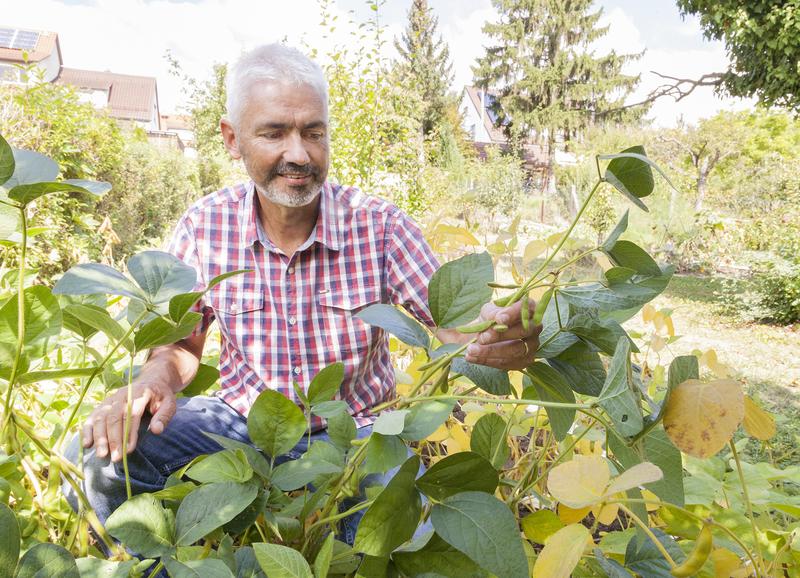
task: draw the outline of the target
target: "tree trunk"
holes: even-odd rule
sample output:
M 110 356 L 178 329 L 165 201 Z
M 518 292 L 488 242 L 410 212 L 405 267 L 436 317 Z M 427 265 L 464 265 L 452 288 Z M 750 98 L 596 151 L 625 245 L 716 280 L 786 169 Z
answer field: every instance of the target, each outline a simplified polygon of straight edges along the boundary
M 555 160 L 555 138 L 552 131 L 548 131 L 547 146 L 547 163 L 544 177 L 542 185 L 542 198 L 540 212 L 540 222 L 544 223 L 545 209 L 545 204 L 547 200 L 552 200 L 555 190 L 555 178 L 554 174 Z

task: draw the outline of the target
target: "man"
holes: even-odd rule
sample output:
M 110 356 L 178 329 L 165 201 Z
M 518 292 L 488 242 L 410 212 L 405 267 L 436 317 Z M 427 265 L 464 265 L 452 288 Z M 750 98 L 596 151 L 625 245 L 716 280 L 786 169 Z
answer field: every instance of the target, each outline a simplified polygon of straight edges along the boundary
M 422 322 L 434 326 L 427 308 L 427 285 L 438 264 L 416 225 L 393 205 L 326 181 L 329 159 L 327 88 L 321 68 L 295 49 L 273 43 L 246 53 L 228 73 L 228 115 L 220 122 L 224 143 L 233 158 L 242 160 L 252 181 L 213 193 L 194 204 L 179 221 L 169 250 L 197 270 L 200 289 L 214 276 L 233 270 L 248 269 L 213 288 L 198 308 L 205 318 L 192 337 L 153 351 L 134 383 L 128 459 L 134 493 L 159 490 L 169 475 L 200 454 L 217 452 L 221 447 L 201 433 L 207 430 L 248 444 L 246 414 L 261 390 L 272 387 L 294 400 L 293 380 L 305 388 L 320 369 L 336 361 L 344 363 L 345 377 L 340 394 L 360 427 L 359 436 L 369 435 L 371 424 L 370 408 L 392 397 L 395 388 L 386 334 L 353 316 L 370 303 L 385 302 L 401 305 Z M 86 493 L 102 522 L 126 498 L 121 459 L 126 390 L 113 392 L 87 419 L 82 435 L 85 457 Z M 538 330 L 522 330 L 519 304 L 504 310 L 487 303 L 481 316 L 510 326 L 504 334 L 486 330 L 467 351 L 467 360 L 506 369 L 521 369 L 531 362 L 538 345 Z M 221 342 L 220 368 L 221 386 L 217 397 L 176 398 L 176 394 L 191 380 L 199 365 L 208 326 L 214 318 L 220 324 Z M 438 332 L 442 341 L 467 341 L 469 337 L 451 330 Z M 288 458 L 298 458 L 307 445 L 305 438 Z M 316 417 L 311 430 L 321 430 L 323 423 Z

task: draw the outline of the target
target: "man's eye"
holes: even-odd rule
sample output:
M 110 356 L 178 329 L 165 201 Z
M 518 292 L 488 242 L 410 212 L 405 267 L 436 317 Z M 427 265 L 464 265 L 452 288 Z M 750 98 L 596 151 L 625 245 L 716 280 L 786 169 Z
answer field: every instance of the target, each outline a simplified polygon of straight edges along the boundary
M 272 131 L 270 132 L 262 133 L 261 137 L 272 140 L 280 138 L 282 132 L 278 131 Z
M 312 141 L 319 141 L 323 139 L 324 137 L 324 133 L 320 132 L 310 132 L 312 133 L 307 133 L 306 138 L 307 138 Z

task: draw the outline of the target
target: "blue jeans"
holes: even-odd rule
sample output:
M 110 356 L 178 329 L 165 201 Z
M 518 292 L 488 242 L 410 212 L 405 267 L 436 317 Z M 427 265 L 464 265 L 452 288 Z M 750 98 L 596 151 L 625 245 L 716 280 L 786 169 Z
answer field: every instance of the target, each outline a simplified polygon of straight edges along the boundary
M 130 480 L 133 494 L 158 491 L 163 488 L 168 476 L 200 455 L 218 452 L 224 448 L 202 433 L 209 432 L 252 445 L 248 434 L 246 418 L 217 397 L 197 396 L 177 399 L 177 412 L 159 436 L 148 431 L 149 417 L 145 416 L 141 423 L 137 447 L 128 457 Z M 82 488 L 100 521 L 104 523 L 111 513 L 126 500 L 125 478 L 122 462 L 112 463 L 109 457 L 98 458 L 93 447 L 84 451 Z M 358 524 L 365 513 L 361 510 L 343 520 L 339 536 L 352 546 Z M 400 468 L 396 468 L 384 474 L 369 474 L 361 484 L 362 490 L 368 486 L 379 485 L 385 486 Z M 309 447 L 309 437 L 305 436 L 287 455 L 276 459 L 276 463 L 299 458 Z M 80 448 L 79 434 L 71 442 L 64 455 L 71 461 L 77 464 Z M 64 491 L 69 504 L 77 511 L 78 503 L 73 489 L 65 484 Z M 311 442 L 329 440 L 326 429 L 311 435 Z M 373 428 L 369 425 L 358 429 L 357 436 L 361 438 L 368 436 Z M 430 529 L 430 521 L 418 531 Z M 354 501 L 346 507 L 355 505 Z

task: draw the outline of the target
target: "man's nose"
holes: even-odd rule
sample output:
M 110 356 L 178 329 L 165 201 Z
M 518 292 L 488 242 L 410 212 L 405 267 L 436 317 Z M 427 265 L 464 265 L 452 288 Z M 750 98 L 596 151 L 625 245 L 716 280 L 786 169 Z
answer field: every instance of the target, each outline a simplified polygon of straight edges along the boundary
M 305 165 L 310 162 L 310 158 L 306 149 L 301 134 L 293 133 L 288 136 L 286 148 L 284 155 L 284 161 L 300 165 Z

